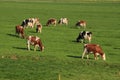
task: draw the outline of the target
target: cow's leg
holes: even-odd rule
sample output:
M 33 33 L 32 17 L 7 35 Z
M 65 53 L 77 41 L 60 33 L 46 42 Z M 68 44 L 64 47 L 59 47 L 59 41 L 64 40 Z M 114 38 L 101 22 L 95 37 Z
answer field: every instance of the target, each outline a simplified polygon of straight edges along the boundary
M 96 54 L 97 59 L 99 59 L 100 55 L 101 54 L 97 53 Z
M 34 24 L 31 24 L 31 27 L 34 28 Z
M 43 28 L 39 28 L 39 33 L 41 33 L 42 29 Z
M 36 51 L 36 46 L 34 46 L 34 51 Z
M 56 22 L 54 22 L 54 26 L 56 26 Z
M 96 54 L 98 53 L 94 53 L 94 59 L 97 60 L 97 55 Z
M 83 26 L 85 30 L 86 27 L 86 24 L 84 22 Z
M 22 34 L 22 38 L 25 38 L 24 34 Z
M 88 40 L 90 44 L 91 42 L 91 37 L 88 37 Z
M 40 33 L 40 29 L 38 27 L 38 33 Z
M 80 40 L 78 36 L 76 40 L 78 43 Z
M 80 39 L 81 43 L 85 43 L 85 39 L 81 39 L 81 41 Z
M 55 22 L 54 25 L 55 26 L 56 26 Z
M 27 41 L 27 47 L 30 52 L 30 41 Z
M 21 37 L 21 33 L 19 33 L 19 37 Z
M 85 48 L 82 55 L 82 59 L 83 59 L 87 51 L 87 49 Z
M 42 29 L 40 29 L 40 34 L 42 31 Z
M 37 45 L 34 46 L 34 51 L 36 51 L 36 48 L 39 46 Z
M 87 59 L 89 59 L 89 54 L 87 52 Z

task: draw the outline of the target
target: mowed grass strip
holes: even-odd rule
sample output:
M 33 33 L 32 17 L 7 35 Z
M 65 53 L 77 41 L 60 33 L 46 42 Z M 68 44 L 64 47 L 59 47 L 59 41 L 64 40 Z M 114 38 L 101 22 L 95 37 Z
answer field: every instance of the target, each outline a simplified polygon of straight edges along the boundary
M 59 74 L 62 80 L 102 80 L 119 80 L 120 78 L 120 60 L 119 56 L 120 48 L 119 31 L 120 33 L 119 26 L 120 8 L 119 3 L 65 3 L 67 2 L 59 3 L 50 2 L 52 3 L 44 2 L 10 2 L 2 1 L 4 2 L 0 2 L 0 11 L 1 9 L 0 16 L 0 39 L 1 37 L 0 44 L 0 80 L 58 80 Z M 99 60 L 95 61 L 93 55 L 90 55 L 90 60 L 85 60 L 87 59 L 82 60 L 81 57 L 83 50 L 83 45 L 85 44 L 80 43 L 76 43 L 75 41 L 80 31 L 85 30 L 81 28 L 75 28 L 75 23 L 79 20 L 83 20 L 87 21 L 87 29 L 85 29 L 93 32 L 92 44 L 93 43 L 100 44 L 102 47 L 104 52 L 106 53 L 107 61 L 102 61 L 101 58 Z M 31 51 L 27 51 L 27 49 L 26 40 L 24 39 L 19 38 L 15 33 L 15 26 L 21 24 L 21 22 L 25 19 L 31 17 L 39 17 L 41 22 L 43 26 L 43 29 L 41 34 L 37 33 L 35 33 L 35 28 L 31 29 L 29 28 L 25 29 L 26 36 L 27 35 L 32 35 L 39 36 L 44 44 L 45 48 L 44 52 L 42 52 L 38 51 L 34 52 L 32 47 Z M 62 25 L 57 25 L 56 27 L 52 26 L 48 27 L 44 26 L 49 18 L 54 18 L 58 19 L 62 17 L 67 17 L 69 20 L 69 24 L 68 26 Z

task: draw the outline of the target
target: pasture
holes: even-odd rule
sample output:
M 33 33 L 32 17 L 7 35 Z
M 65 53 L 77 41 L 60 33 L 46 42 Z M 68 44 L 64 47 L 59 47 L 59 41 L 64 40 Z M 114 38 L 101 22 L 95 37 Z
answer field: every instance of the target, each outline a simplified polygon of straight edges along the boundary
M 60 76 L 60 80 L 120 80 L 120 33 L 120 4 L 119 0 L 116 0 L 116 2 L 109 1 L 99 0 L 94 2 L 89 2 L 89 0 L 85 0 L 83 3 L 84 0 L 70 0 L 56 0 L 29 0 L 31 1 L 25 0 L 0 0 L 0 80 L 59 80 L 59 76 Z M 78 20 L 84 20 L 87 22 L 87 26 L 86 30 L 93 32 L 92 43 L 100 44 L 101 45 L 103 50 L 106 54 L 106 61 L 101 60 L 101 57 L 99 60 L 95 61 L 93 55 L 90 55 L 90 59 L 89 60 L 85 59 L 81 59 L 81 57 L 83 50 L 83 43 L 76 43 L 75 41 L 80 31 L 85 30 L 82 28 L 77 28 L 76 29 L 75 24 Z M 23 20 L 32 17 L 36 17 L 40 18 L 40 21 L 43 26 L 42 33 L 37 33 L 35 32 L 35 28 L 29 28 L 25 29 L 25 34 L 28 35 L 32 35 L 39 36 L 41 39 L 45 48 L 44 52 L 37 51 L 33 51 L 33 46 L 31 51 L 27 50 L 26 40 L 24 39 L 19 38 L 15 33 L 15 27 L 16 25 L 20 25 Z M 44 26 L 49 18 L 56 18 L 57 20 L 61 18 L 62 17 L 67 17 L 69 21 L 68 26 L 62 25 L 57 25 L 56 27 L 52 26 L 48 27 Z

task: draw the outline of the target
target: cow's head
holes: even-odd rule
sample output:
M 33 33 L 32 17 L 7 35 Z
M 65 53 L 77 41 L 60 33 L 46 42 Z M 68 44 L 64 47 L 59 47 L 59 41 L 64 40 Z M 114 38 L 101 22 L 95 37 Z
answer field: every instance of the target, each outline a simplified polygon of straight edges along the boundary
M 61 22 L 61 20 L 59 20 L 58 23 L 59 25 Z
M 102 56 L 102 59 L 105 60 L 106 60 L 105 52 Z
M 44 47 L 40 39 L 36 42 L 38 42 L 39 47 L 41 51 L 44 51 Z

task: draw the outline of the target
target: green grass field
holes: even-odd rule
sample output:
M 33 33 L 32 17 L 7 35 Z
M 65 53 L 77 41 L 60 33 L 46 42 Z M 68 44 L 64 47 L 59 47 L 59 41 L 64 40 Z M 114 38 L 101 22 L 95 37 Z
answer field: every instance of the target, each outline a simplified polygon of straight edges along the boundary
M 29 0 L 31 1 L 25 0 L 0 0 L 0 56 L 0 80 L 59 80 L 59 76 L 60 76 L 60 80 L 120 80 L 120 24 L 120 4 L 119 0 L 97 0 L 99 1 L 91 0 L 92 1 L 86 0 L 34 0 Z M 52 26 L 48 27 L 44 26 L 43 27 L 42 33 L 35 33 L 35 28 L 32 29 L 28 28 L 25 31 L 26 35 L 32 35 L 39 36 L 44 44 L 45 48 L 44 52 L 37 51 L 33 51 L 33 46 L 31 51 L 27 51 L 27 47 L 25 39 L 18 38 L 15 33 L 15 26 L 21 24 L 21 23 L 25 18 L 36 17 L 40 18 L 40 22 L 44 25 L 45 25 L 48 19 L 50 18 L 54 18 L 58 19 L 62 17 L 67 17 L 69 20 L 69 24 L 68 26 L 62 25 L 57 25 L 56 27 Z M 79 33 L 79 32 L 83 30 L 82 28 L 75 28 L 75 23 L 79 20 L 84 20 L 87 22 L 87 26 L 86 30 L 91 31 L 93 32 L 92 43 L 100 44 L 102 46 L 103 50 L 106 54 L 106 56 L 107 60 L 105 61 L 101 60 L 101 57 L 99 60 L 95 61 L 93 55 L 90 55 L 90 59 L 88 60 L 86 59 L 82 60 L 81 57 L 83 50 L 83 45 L 85 44 L 80 43 L 76 43 L 75 41 Z

